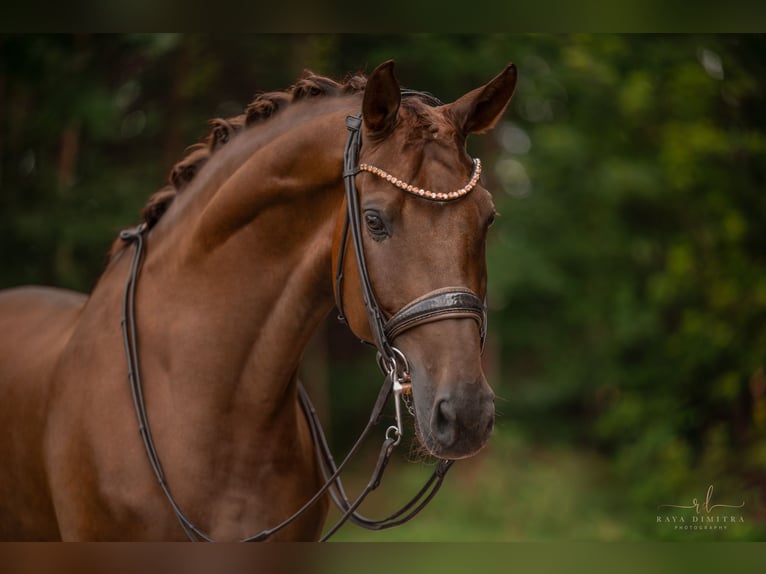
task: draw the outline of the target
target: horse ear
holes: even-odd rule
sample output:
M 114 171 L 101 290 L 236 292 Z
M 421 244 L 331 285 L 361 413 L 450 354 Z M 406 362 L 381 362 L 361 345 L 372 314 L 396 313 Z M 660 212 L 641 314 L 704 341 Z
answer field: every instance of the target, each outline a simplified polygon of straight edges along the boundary
M 400 86 L 393 72 L 394 60 L 388 60 L 375 68 L 368 78 L 363 96 L 362 113 L 365 126 L 374 133 L 385 133 L 394 127 L 401 100 Z
M 483 133 L 493 128 L 506 109 L 515 89 L 517 78 L 517 71 L 515 65 L 510 62 L 502 72 L 485 85 L 466 94 L 450 104 L 446 105 L 447 113 L 451 114 L 464 134 Z

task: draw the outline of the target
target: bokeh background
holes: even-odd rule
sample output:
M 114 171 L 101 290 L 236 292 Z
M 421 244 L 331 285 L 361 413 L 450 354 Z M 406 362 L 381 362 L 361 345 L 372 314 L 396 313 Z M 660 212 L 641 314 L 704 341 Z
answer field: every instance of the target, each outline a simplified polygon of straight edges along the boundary
M 470 153 L 483 159 L 486 180 L 501 214 L 492 231 L 488 250 L 490 330 L 484 365 L 497 394 L 498 422 L 489 447 L 477 457 L 456 464 L 436 500 L 412 524 L 379 534 L 345 527 L 338 540 L 521 541 L 766 540 L 766 97 L 766 39 L 765 35 L 450 34 L 226 34 L 0 35 L 0 287 L 37 283 L 88 291 L 101 271 L 108 246 L 121 228 L 136 223 L 144 201 L 164 184 L 171 165 L 207 133 L 207 119 L 239 114 L 255 93 L 289 87 L 305 69 L 338 78 L 395 58 L 401 83 L 449 101 L 490 79 L 510 60 L 519 66 L 519 86 L 504 121 L 490 134 L 469 140 Z M 363 426 L 381 381 L 372 352 L 352 337 L 332 315 L 307 349 L 303 376 L 320 409 L 339 459 Z M 434 467 L 413 445 L 393 462 L 381 487 L 363 510 L 383 515 L 416 491 Z M 378 447 L 374 439 L 345 482 L 352 492 L 365 483 Z M 677 529 L 657 517 L 716 518 L 716 530 Z M 745 505 L 737 509 L 667 510 L 659 505 L 703 503 L 712 484 L 711 504 Z

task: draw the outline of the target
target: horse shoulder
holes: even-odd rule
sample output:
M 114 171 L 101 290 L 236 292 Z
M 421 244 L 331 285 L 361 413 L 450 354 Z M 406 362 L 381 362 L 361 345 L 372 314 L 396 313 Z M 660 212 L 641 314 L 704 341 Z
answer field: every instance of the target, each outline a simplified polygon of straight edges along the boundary
M 87 298 L 81 294 L 66 290 L 40 287 L 22 287 L 0 291 L 0 406 L 0 420 L 12 417 L 45 417 L 44 408 L 58 358 L 66 345 L 75 327 L 81 310 Z
M 0 475 L 0 539 L 48 539 L 58 537 L 58 532 L 51 502 L 47 495 L 47 481 L 42 452 L 54 371 L 60 354 L 73 331 L 86 297 L 70 291 L 38 287 L 24 287 L 0 291 L 0 427 L 7 430 L 0 434 L 0 459 L 10 463 Z
M 77 323 L 78 317 L 86 299 L 84 295 L 70 291 L 38 287 L 24 287 L 0 291 L 0 420 L 18 430 L 26 423 L 39 423 L 39 428 L 43 428 L 47 415 L 47 406 L 57 363 Z

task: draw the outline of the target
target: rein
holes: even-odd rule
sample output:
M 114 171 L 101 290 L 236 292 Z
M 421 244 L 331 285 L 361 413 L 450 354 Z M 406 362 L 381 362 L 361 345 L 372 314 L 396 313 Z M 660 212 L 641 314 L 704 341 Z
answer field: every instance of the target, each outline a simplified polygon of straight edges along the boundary
M 416 495 L 397 511 L 382 519 L 373 520 L 358 513 L 357 509 L 368 495 L 380 485 L 384 471 L 396 446 L 400 443 L 403 433 L 400 398 L 410 390 L 407 360 L 403 353 L 393 345 L 393 340 L 402 333 L 424 323 L 451 318 L 474 318 L 480 326 L 482 347 L 486 333 L 486 302 L 466 288 L 450 287 L 434 290 L 415 300 L 390 317 L 386 316 L 377 302 L 370 282 L 363 246 L 358 191 L 354 180 L 360 169 L 358 158 L 361 145 L 361 117 L 349 116 L 346 121 L 350 133 L 345 147 L 343 176 L 345 185 L 347 212 L 340 248 L 335 290 L 340 319 L 344 319 L 342 300 L 343 263 L 349 234 L 353 244 L 362 285 L 362 294 L 378 355 L 378 363 L 385 377 L 365 428 L 340 464 L 336 465 L 317 414 L 303 386 L 298 382 L 298 398 L 310 429 L 316 457 L 324 482 L 323 486 L 291 516 L 273 527 L 241 540 L 245 542 L 264 541 L 298 519 L 327 493 L 339 509 L 342 515 L 335 525 L 326 532 L 320 541 L 327 541 L 348 519 L 365 529 L 380 530 L 401 525 L 413 518 L 431 501 L 441 487 L 444 477 L 454 461 L 440 460 L 430 478 Z M 144 222 L 136 228 L 122 231 L 119 238 L 134 244 L 134 251 L 123 295 L 121 324 L 130 386 L 140 434 L 155 476 L 171 508 L 188 539 L 192 541 L 215 541 L 187 517 L 174 497 L 166 480 L 152 436 L 143 394 L 135 310 L 135 295 L 145 244 L 147 226 Z M 352 502 L 343 488 L 340 475 L 374 427 L 379 423 L 386 403 L 393 391 L 395 402 L 396 424 L 388 427 L 374 469 L 366 486 Z
M 278 525 L 241 540 L 241 542 L 253 542 L 264 541 L 296 520 L 320 500 L 327 491 L 342 513 L 337 523 L 320 539 L 325 542 L 349 519 L 366 529 L 379 530 L 393 527 L 404 523 L 420 512 L 439 490 L 444 476 L 454 461 L 441 461 L 423 488 L 398 511 L 381 520 L 371 520 L 355 512 L 368 494 L 380 485 L 383 473 L 396 445 L 400 442 L 400 416 L 398 427 L 389 427 L 380 449 L 377 463 L 368 484 L 352 503 L 346 494 L 339 475 L 359 449 L 371 431 L 379 422 L 385 405 L 393 387 L 393 379 L 387 375 L 380 390 L 367 424 L 339 466 L 335 463 L 315 409 L 302 385 L 298 382 L 298 398 L 309 425 L 315 452 L 325 483 L 299 510 Z M 144 248 L 144 234 L 148 228 L 143 224 L 133 229 L 121 231 L 120 236 L 124 241 L 133 242 L 135 247 L 124 292 L 121 323 L 131 391 L 141 437 L 155 476 L 173 512 L 189 540 L 214 542 L 213 538 L 198 527 L 187 517 L 174 497 L 167 483 L 152 436 L 143 394 L 135 315 L 135 291 Z

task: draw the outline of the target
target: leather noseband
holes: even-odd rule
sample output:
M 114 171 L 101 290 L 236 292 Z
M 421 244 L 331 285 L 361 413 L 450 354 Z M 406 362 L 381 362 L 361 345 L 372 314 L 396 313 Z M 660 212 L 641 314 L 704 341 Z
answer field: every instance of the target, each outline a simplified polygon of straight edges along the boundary
M 386 335 L 392 341 L 402 333 L 420 325 L 444 319 L 461 318 L 471 318 L 476 320 L 482 333 L 484 332 L 485 316 L 485 309 L 482 300 L 469 289 L 458 287 L 446 287 L 431 292 L 413 301 L 400 310 L 387 321 L 384 327 Z

